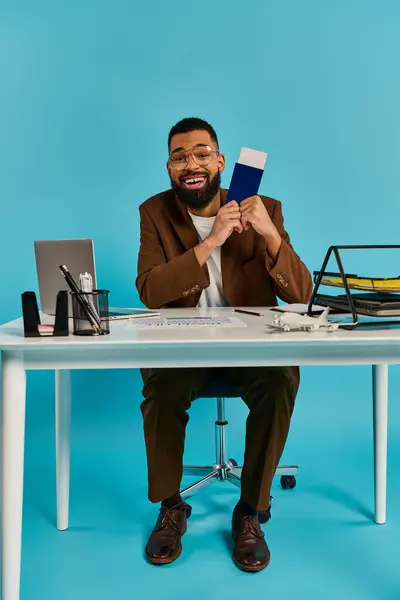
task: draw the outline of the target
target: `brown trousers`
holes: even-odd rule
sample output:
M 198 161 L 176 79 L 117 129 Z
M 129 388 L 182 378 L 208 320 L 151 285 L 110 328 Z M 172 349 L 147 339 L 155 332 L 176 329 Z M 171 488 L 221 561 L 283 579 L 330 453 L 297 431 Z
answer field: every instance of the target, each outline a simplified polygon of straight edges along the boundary
M 179 491 L 183 470 L 183 456 L 186 426 L 189 418 L 187 412 L 192 402 L 199 396 L 204 385 L 218 373 L 218 377 L 224 377 L 246 404 L 249 410 L 246 426 L 245 452 L 242 476 L 242 499 L 255 510 L 267 510 L 270 503 L 270 490 L 273 478 L 286 442 L 299 383 L 299 372 L 297 368 L 274 367 L 246 367 L 222 369 L 199 368 L 193 369 L 154 369 L 142 373 L 145 382 L 143 389 L 144 400 L 141 406 L 143 417 L 148 469 L 149 501 L 159 502 Z

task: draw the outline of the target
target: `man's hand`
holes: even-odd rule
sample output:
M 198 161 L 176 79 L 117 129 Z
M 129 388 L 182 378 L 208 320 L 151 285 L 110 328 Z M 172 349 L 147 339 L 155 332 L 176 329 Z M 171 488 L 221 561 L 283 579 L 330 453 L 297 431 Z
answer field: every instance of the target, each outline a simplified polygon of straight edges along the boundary
M 211 232 L 207 239 L 217 247 L 222 246 L 234 230 L 240 233 L 243 231 L 243 225 L 241 221 L 241 214 L 239 206 L 237 202 L 231 201 L 219 209 Z
M 227 238 L 231 235 L 234 230 L 240 233 L 243 231 L 243 226 L 241 220 L 241 215 L 238 203 L 234 201 L 231 201 L 219 209 L 212 229 L 208 237 L 193 249 L 201 267 L 205 264 L 209 257 L 216 249 L 224 244 Z
M 277 231 L 269 215 L 267 210 L 259 196 L 254 196 L 242 201 L 240 205 L 241 221 L 246 232 L 252 225 L 254 230 L 265 238 L 277 232 Z
M 251 227 L 260 235 L 264 238 L 268 251 L 272 259 L 275 260 L 279 252 L 281 244 L 281 239 L 280 235 L 272 221 L 264 204 L 259 196 L 254 196 L 242 201 L 239 208 L 240 208 L 241 220 L 244 230 L 246 231 Z

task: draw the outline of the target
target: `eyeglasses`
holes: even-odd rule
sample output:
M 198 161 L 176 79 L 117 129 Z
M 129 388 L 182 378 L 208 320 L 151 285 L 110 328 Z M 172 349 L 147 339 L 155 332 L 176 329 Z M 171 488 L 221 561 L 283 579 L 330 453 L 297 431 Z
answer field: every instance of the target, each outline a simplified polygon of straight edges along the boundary
M 187 166 L 190 156 L 192 157 L 195 163 L 199 166 L 204 166 L 208 165 L 211 161 L 214 154 L 219 154 L 219 150 L 215 150 L 208 146 L 197 146 L 188 151 L 177 151 L 173 153 L 170 156 L 168 161 L 171 167 L 176 171 L 180 171 L 184 170 Z

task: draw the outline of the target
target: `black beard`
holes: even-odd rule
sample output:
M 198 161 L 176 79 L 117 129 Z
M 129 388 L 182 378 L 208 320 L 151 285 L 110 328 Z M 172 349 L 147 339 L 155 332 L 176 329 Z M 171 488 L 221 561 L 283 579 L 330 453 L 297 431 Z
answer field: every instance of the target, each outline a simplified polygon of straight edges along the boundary
M 221 183 L 221 175 L 218 171 L 217 173 L 210 182 L 207 175 L 207 182 L 203 188 L 199 190 L 190 190 L 174 182 L 171 178 L 171 186 L 175 191 L 180 201 L 190 209 L 195 210 L 201 210 L 208 206 L 219 191 Z

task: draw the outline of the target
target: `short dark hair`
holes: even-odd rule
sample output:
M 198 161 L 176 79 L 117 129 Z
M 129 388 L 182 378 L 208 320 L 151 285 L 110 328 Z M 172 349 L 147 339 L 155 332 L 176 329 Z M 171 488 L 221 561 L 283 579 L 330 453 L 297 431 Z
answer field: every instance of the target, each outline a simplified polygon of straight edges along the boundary
M 180 121 L 174 125 L 171 129 L 169 133 L 168 140 L 168 147 L 169 149 L 172 137 L 178 134 L 188 133 L 193 131 L 200 130 L 207 131 L 210 135 L 211 139 L 216 143 L 218 148 L 218 140 L 217 135 L 213 127 L 207 122 L 199 118 L 192 117 L 190 118 L 185 118 Z

